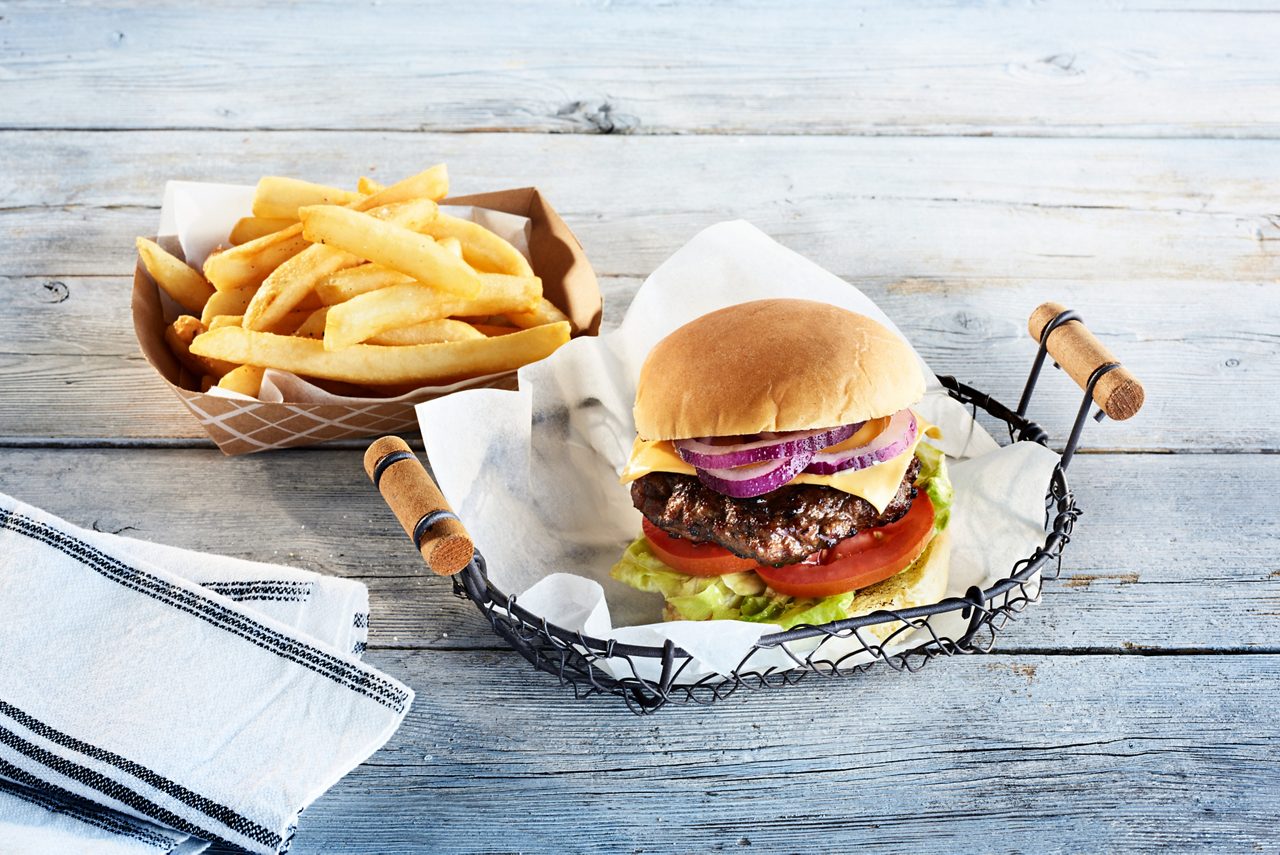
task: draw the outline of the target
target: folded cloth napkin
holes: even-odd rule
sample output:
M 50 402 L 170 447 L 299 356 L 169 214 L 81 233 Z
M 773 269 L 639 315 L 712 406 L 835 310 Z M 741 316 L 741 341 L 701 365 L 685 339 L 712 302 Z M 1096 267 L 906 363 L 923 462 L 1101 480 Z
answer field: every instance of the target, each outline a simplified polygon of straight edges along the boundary
M 109 554 L 118 549 L 134 560 L 157 566 L 290 626 L 300 632 L 358 656 L 365 651 L 368 622 L 368 591 L 362 583 L 282 566 L 236 559 L 92 531 L 79 530 L 79 534 L 89 543 Z
M 300 811 L 385 743 L 401 722 L 414 696 L 409 688 L 359 661 L 367 630 L 367 593 L 361 584 L 297 570 L 198 553 L 85 530 L 0 494 L 0 852 L 196 853 L 213 840 L 263 854 L 286 851 Z
M 209 843 L 180 832 L 107 810 L 93 803 L 31 787 L 24 787 L 0 777 L 0 853 L 71 853 L 97 855 L 197 855 L 209 847 Z

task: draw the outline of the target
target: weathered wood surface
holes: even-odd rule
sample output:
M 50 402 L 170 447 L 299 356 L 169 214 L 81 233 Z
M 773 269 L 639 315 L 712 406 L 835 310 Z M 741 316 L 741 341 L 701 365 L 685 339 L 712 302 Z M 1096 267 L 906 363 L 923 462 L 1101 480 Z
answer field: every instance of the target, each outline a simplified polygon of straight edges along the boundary
M 14 239 L 0 244 L 0 275 L 96 275 L 125 273 L 133 267 L 132 235 L 153 232 L 166 179 L 253 183 L 263 173 L 281 173 L 350 185 L 361 172 L 396 178 L 440 160 L 448 162 L 456 193 L 537 184 L 572 226 L 601 274 L 644 276 L 702 227 L 741 216 L 841 276 L 939 279 L 947 282 L 1034 279 L 1115 282 L 1177 280 L 1264 282 L 1280 278 L 1279 141 L 907 139 L 820 137 L 695 137 L 617 138 L 512 134 L 238 133 L 188 131 L 145 133 L 16 132 L 0 135 L 0 161 L 22 166 L 0 173 L 0 227 Z
M 1122 290 L 1100 283 L 1013 280 L 995 283 L 902 279 L 890 281 L 854 280 L 899 323 L 937 372 L 955 376 L 1015 404 L 1035 349 L 1024 328 L 1031 309 L 1046 299 L 1057 299 L 1079 310 L 1095 331 L 1148 385 L 1149 403 L 1138 419 L 1094 427 L 1085 436 L 1085 446 L 1097 449 L 1226 449 L 1248 451 L 1280 449 L 1280 397 L 1254 393 L 1280 384 L 1280 302 L 1273 286 L 1255 283 L 1165 281 L 1132 283 Z M 100 444 L 169 443 L 174 437 L 204 443 L 204 432 L 140 356 L 129 315 L 129 277 L 0 277 L 0 381 L 23 393 L 0 396 L 0 445 L 96 442 Z M 1064 438 L 1080 400 L 1079 390 L 1064 376 L 1052 371 L 1044 376 L 1031 411 L 1054 437 Z M 603 277 L 606 330 L 617 325 L 641 280 L 630 277 Z M 1150 305 L 1195 306 L 1195 312 L 1149 312 Z M 1208 413 L 1231 414 L 1222 418 L 1205 418 Z
M 1280 143 L 1261 141 L 892 140 L 820 138 L 666 138 L 608 139 L 514 135 L 115 133 L 16 133 L 0 134 L 0 151 L 30 159 L 30 168 L 0 175 L 0 228 L 13 239 L 0 243 L 0 274 L 11 278 L 3 296 L 12 313 L 0 317 L 1 372 L 13 372 L 34 394 L 59 393 L 38 413 L 18 397 L 0 400 L 0 436 L 14 440 L 200 437 L 200 431 L 138 358 L 128 325 L 125 273 L 133 266 L 131 234 L 155 230 L 157 201 L 166 177 L 249 181 L 263 169 L 343 182 L 365 167 L 398 175 L 436 158 L 447 159 L 462 190 L 540 183 L 568 218 L 603 277 L 608 322 L 620 317 L 640 277 L 701 227 L 725 218 L 745 216 L 787 244 L 868 290 L 903 325 L 935 367 L 1009 398 L 1015 397 L 1029 358 L 1022 320 L 1032 307 L 1048 297 L 1072 304 L 1153 389 L 1144 417 L 1094 434 L 1102 447 L 1156 449 L 1216 448 L 1273 449 L 1279 445 L 1275 396 L 1250 396 L 1248 389 L 1271 386 L 1280 367 L 1280 309 L 1270 284 L 1280 273 L 1274 201 L 1280 194 L 1272 164 L 1280 160 Z M 1068 422 L 1075 402 L 1069 383 L 1049 379 L 1036 410 L 1051 429 Z M 129 391 L 134 405 L 121 408 L 103 391 Z M 1232 413 L 1206 423 L 1203 412 Z
M 381 2 L 361 15 L 347 3 L 330 1 L 260 7 L 257 3 L 41 3 L 6 4 L 1 27 L 0 124 L 12 128 L 350 128 L 465 131 L 506 130 L 597 133 L 980 134 L 1124 136 L 1275 136 L 1280 130 L 1274 106 L 1280 95 L 1280 21 L 1271 2 L 1042 3 L 824 3 L 666 3 L 658 11 L 642 3 L 432 4 Z
M 1173 455 L 1107 454 L 1078 456 L 1072 465 L 1072 482 L 1084 515 L 1065 557 L 1061 579 L 1048 583 L 1044 599 L 998 639 L 1001 652 L 1126 653 L 1188 650 L 1280 652 L 1280 498 L 1280 456 L 1232 454 Z M 360 449 L 299 451 L 225 459 L 217 450 L 103 449 L 0 449 L 0 490 L 85 526 L 192 548 L 281 563 L 362 580 L 370 587 L 372 602 L 370 648 L 448 649 L 503 646 L 470 604 L 453 598 L 450 583 L 429 574 L 362 471 Z M 1199 496 L 1195 512 L 1186 512 L 1189 494 Z
M 344 841 L 352 851 L 394 853 L 606 852 L 610 853 L 907 852 L 1273 852 L 1276 846 L 1279 720 L 1258 698 L 1280 679 L 1280 657 L 990 656 L 935 662 L 913 676 L 882 671 L 846 680 L 809 682 L 784 692 L 736 695 L 716 705 L 637 718 L 604 698 L 575 702 L 546 678 L 526 676 L 501 653 L 378 653 L 370 661 L 407 678 L 420 691 L 413 711 L 390 745 L 305 812 L 295 852 L 332 852 Z
M 362 579 L 373 596 L 370 659 L 419 691 L 412 715 L 391 743 L 305 813 L 294 851 L 392 853 L 814 851 L 1280 851 L 1277 701 L 1280 655 L 1280 285 L 1280 8 L 1266 0 L 918 3 L 607 3 L 335 4 L 72 2 L 0 3 L 0 489 L 86 526 Z M 1085 515 L 1044 600 L 999 637 L 996 655 L 936 662 L 914 677 L 884 671 L 637 720 L 612 698 L 575 702 L 549 677 L 531 672 L 441 580 L 428 576 L 360 469 L 360 445 L 223 459 L 139 356 L 127 312 L 134 235 L 153 232 L 166 179 L 250 182 L 268 172 L 348 184 L 360 173 L 392 178 L 438 160 L 449 162 L 456 192 L 538 184 L 582 239 L 606 292 L 606 329 L 615 325 L 645 274 L 705 225 L 741 216 L 866 291 L 902 326 L 932 365 L 1013 402 L 1029 361 L 1026 314 L 1046 298 L 1072 305 L 1148 386 L 1148 406 L 1135 420 L 1090 426 L 1071 478 Z M 1057 372 L 1046 375 L 1033 414 L 1060 437 L 1079 395 Z

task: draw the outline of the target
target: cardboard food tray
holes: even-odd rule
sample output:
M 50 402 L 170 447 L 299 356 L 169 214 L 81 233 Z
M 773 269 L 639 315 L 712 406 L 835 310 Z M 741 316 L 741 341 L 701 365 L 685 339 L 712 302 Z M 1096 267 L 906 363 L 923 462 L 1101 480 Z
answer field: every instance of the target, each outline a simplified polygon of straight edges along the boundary
M 358 403 L 270 402 L 242 400 L 179 387 L 179 365 L 164 342 L 165 310 L 159 290 L 140 263 L 135 270 L 132 309 L 135 330 L 144 356 L 227 456 L 415 429 L 414 404 L 465 388 L 494 387 L 515 389 L 516 371 L 451 385 L 437 394 L 426 390 L 392 401 L 362 401 Z M 578 240 L 538 190 L 531 187 L 447 198 L 443 204 L 476 206 L 530 218 L 529 251 L 532 269 L 542 279 L 544 296 L 571 318 L 574 336 L 597 335 L 603 310 L 597 279 Z M 160 241 L 181 257 L 175 241 Z

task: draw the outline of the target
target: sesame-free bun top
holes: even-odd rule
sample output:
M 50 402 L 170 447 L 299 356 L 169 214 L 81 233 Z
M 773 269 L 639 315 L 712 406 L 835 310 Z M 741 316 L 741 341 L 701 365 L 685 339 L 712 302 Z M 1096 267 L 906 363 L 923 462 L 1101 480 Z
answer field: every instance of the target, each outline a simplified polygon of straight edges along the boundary
M 637 433 L 644 440 L 665 440 L 799 430 L 836 426 L 885 416 L 918 402 L 924 394 L 924 379 L 915 355 L 900 337 L 868 317 L 825 303 L 795 299 L 770 299 L 743 303 L 708 313 L 675 330 L 652 349 L 641 369 L 634 410 Z

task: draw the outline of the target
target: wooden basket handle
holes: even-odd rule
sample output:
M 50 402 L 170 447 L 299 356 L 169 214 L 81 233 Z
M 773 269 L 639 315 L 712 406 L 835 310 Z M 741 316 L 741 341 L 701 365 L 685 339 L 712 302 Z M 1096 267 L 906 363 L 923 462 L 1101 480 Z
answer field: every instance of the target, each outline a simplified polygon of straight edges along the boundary
M 371 443 L 364 456 L 364 466 L 366 472 L 420 552 L 428 568 L 438 575 L 449 576 L 461 571 L 471 561 L 474 550 L 473 542 L 432 478 L 404 441 L 397 436 L 385 436 Z
M 1046 341 L 1047 352 L 1083 390 L 1087 389 L 1090 377 L 1102 365 L 1119 362 L 1104 344 L 1096 338 L 1081 321 L 1073 319 L 1051 330 Z M 1121 366 L 1101 376 L 1094 387 L 1093 400 L 1109 418 L 1119 421 L 1130 418 L 1140 410 L 1146 397 L 1142 384 L 1128 369 Z M 1067 309 L 1057 302 L 1046 302 L 1035 309 L 1030 318 L 1028 327 L 1031 337 L 1039 342 L 1046 326 Z

